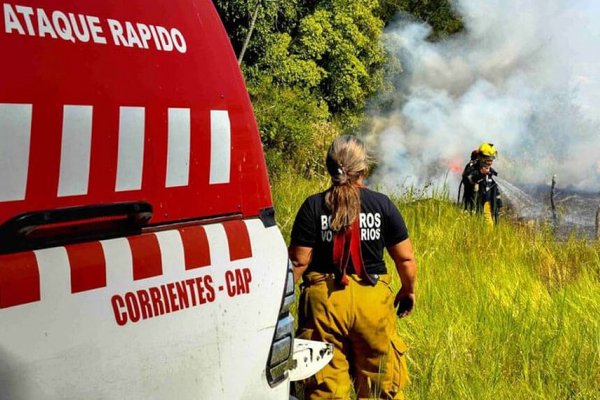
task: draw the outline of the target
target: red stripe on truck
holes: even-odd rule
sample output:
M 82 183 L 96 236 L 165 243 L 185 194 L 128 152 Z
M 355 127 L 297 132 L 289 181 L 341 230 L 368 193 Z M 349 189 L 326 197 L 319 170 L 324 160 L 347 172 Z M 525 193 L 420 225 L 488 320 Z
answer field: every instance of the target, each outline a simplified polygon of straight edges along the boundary
M 99 288 L 106 287 L 106 264 L 102 244 L 98 241 L 86 243 L 66 246 L 71 272 L 71 292 L 76 293 Z
M 240 220 L 230 221 L 223 223 L 227 237 L 229 248 L 230 260 L 233 261 L 252 257 L 252 253 L 251 244 L 246 224 Z
M 139 280 L 162 275 L 162 265 L 160 248 L 158 240 L 155 234 L 143 234 L 145 235 L 133 236 L 127 238 L 130 244 L 133 262 L 133 276 L 134 280 Z
M 24 304 L 40 300 L 40 276 L 36 257 L 33 252 L 26 252 L 0 256 L 0 309 Z
M 179 231 L 182 239 L 185 259 L 185 269 L 188 270 L 211 265 L 211 260 L 209 246 L 206 232 L 203 227 L 199 226 L 192 226 L 194 227 L 182 228 Z

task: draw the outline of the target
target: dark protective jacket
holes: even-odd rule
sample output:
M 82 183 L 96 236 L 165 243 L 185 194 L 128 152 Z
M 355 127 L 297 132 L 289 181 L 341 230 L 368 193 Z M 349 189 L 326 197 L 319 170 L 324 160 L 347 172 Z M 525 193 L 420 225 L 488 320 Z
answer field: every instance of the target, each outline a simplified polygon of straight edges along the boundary
M 361 207 L 359 217 L 360 241 L 361 251 L 365 269 L 370 274 L 384 274 L 388 273 L 384 258 L 384 249 L 401 242 L 409 237 L 405 222 L 400 212 L 394 203 L 385 195 L 366 188 L 360 188 L 360 201 Z M 336 272 L 334 265 L 334 233 L 330 226 L 331 214 L 325 203 L 326 191 L 307 197 L 297 214 L 293 226 L 291 236 L 291 243 L 298 246 L 309 247 L 313 249 L 312 259 L 306 271 L 309 272 L 314 271 L 326 273 Z M 352 260 L 350 260 L 348 274 L 355 273 Z
M 480 172 L 481 166 L 480 162 L 476 159 L 470 161 L 465 167 L 462 176 L 461 184 L 463 187 L 462 203 L 465 210 L 474 211 L 478 213 L 482 213 L 484 203 L 488 201 L 490 202 L 492 216 L 496 224 L 498 221 L 500 209 L 503 207 L 499 187 L 493 177 L 499 174 L 491 167 L 489 175 L 484 175 Z

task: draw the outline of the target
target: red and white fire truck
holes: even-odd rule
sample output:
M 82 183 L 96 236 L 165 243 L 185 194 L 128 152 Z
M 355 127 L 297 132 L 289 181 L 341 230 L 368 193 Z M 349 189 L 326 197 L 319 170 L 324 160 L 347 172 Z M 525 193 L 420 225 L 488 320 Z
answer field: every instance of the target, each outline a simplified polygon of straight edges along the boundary
M 0 27 L 0 292 L 0 399 L 288 399 L 293 340 L 293 319 L 289 311 L 295 297 L 285 243 L 275 221 L 263 153 L 249 98 L 230 43 L 212 3 L 207 0 L 175 0 L 163 1 L 1 0 Z

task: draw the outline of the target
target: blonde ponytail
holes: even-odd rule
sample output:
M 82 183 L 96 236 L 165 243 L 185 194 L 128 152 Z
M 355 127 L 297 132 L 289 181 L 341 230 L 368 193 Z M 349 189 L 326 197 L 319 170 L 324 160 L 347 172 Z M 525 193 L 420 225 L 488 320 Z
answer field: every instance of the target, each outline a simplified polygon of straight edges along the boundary
M 328 171 L 332 179 L 332 185 L 327 191 L 325 195 L 325 202 L 332 215 L 331 228 L 335 231 L 339 231 L 350 226 L 358 216 L 360 211 L 360 195 L 357 182 L 366 172 L 368 166 L 366 149 L 364 143 L 355 136 L 345 135 L 336 138 L 328 150 L 326 162 Z

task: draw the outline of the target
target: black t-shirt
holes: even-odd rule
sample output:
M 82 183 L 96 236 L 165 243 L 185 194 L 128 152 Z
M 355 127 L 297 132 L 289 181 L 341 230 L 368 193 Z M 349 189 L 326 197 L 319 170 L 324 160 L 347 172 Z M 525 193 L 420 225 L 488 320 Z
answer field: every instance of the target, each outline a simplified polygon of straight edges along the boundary
M 384 248 L 394 245 L 408 238 L 408 232 L 403 219 L 398 209 L 386 195 L 364 188 L 360 188 L 361 208 L 359 223 L 360 228 L 361 250 L 366 271 L 371 274 L 383 274 L 387 273 L 383 257 Z M 291 236 L 291 245 L 309 247 L 313 249 L 312 261 L 306 271 L 333 272 L 333 232 L 330 228 L 330 222 L 331 216 L 325 204 L 325 191 L 308 197 L 299 210 L 294 223 Z M 353 269 L 350 265 L 348 273 L 352 273 Z

